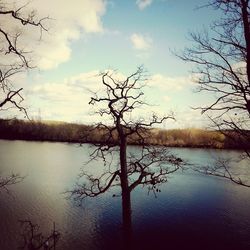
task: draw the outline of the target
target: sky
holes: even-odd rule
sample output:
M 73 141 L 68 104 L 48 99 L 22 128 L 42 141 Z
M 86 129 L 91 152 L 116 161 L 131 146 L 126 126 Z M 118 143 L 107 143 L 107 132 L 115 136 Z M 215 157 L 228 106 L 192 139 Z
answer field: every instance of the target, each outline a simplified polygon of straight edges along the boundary
M 89 89 L 97 89 L 101 87 L 101 80 L 97 73 L 107 70 L 115 70 L 125 77 L 136 71 L 138 66 L 143 65 L 150 77 L 145 94 L 146 98 L 151 105 L 140 111 L 140 115 L 150 116 L 152 110 L 162 116 L 174 111 L 176 121 L 163 126 L 167 128 L 205 127 L 207 123 L 206 116 L 200 116 L 200 112 L 191 108 L 206 105 L 213 98 L 206 93 L 195 93 L 196 86 L 192 72 L 192 65 L 185 63 L 174 55 L 174 51 L 180 53 L 186 47 L 192 46 L 189 36 L 189 32 L 197 32 L 210 25 L 220 15 L 216 11 L 208 8 L 197 8 L 207 3 L 206 0 L 73 0 L 32 0 L 25 10 L 36 9 L 36 14 L 41 17 L 49 16 L 51 18 L 45 22 L 50 31 L 42 33 L 42 40 L 35 29 L 25 27 L 23 46 L 27 46 L 32 51 L 31 56 L 37 68 L 25 73 L 14 76 L 14 87 L 23 86 L 24 104 L 31 119 L 54 120 L 89 124 L 103 119 L 92 114 L 93 107 L 88 104 L 91 94 Z M 17 4 L 21 5 L 24 0 L 19 0 Z

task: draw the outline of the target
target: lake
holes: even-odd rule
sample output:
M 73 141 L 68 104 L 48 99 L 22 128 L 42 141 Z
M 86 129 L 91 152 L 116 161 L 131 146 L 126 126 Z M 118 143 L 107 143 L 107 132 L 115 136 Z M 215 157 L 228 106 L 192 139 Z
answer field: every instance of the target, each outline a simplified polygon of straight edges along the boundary
M 73 187 L 80 170 L 89 158 L 90 147 L 87 143 L 81 147 L 75 144 L 40 142 L 10 141 L 0 140 L 0 174 L 5 175 L 18 172 L 26 177 L 23 181 L 11 187 L 9 194 L 1 189 L 0 196 L 0 250 L 7 250 L 18 249 L 22 243 L 21 239 L 22 229 L 19 220 L 30 220 L 35 224 L 39 224 L 39 230 L 45 235 L 51 231 L 54 222 L 61 235 L 56 249 L 65 250 L 84 249 L 88 250 L 107 249 L 120 249 L 122 244 L 122 213 L 121 196 L 113 197 L 119 190 L 115 189 L 96 198 L 88 198 L 80 205 L 71 199 L 66 199 L 65 191 Z M 132 219 L 132 249 L 233 249 L 237 250 L 250 249 L 250 189 L 220 178 L 202 175 L 188 171 L 175 173 L 170 176 L 168 182 L 161 185 L 161 191 L 156 197 L 145 188 L 139 186 L 131 193 Z M 235 157 L 241 153 L 231 150 L 193 149 L 180 148 L 172 150 L 181 157 L 197 164 L 207 164 L 212 162 L 215 157 Z M 92 171 L 99 172 L 103 162 L 99 161 L 91 165 Z M 250 173 L 246 166 L 241 166 L 245 170 L 244 175 L 250 178 Z M 129 149 L 136 150 L 136 146 Z

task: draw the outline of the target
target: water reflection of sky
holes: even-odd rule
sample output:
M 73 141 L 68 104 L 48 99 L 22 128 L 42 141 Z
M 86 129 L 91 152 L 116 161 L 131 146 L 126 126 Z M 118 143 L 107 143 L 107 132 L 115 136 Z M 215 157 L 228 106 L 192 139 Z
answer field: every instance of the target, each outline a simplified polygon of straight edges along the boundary
M 119 241 L 121 237 L 121 197 L 112 197 L 112 193 L 119 194 L 119 190 L 113 190 L 98 198 L 85 200 L 82 207 L 77 207 L 72 200 L 66 200 L 62 192 L 72 187 L 81 168 L 88 158 L 89 152 L 87 145 L 82 146 L 59 143 L 45 143 L 13 141 L 0 141 L 1 174 L 11 171 L 27 174 L 24 182 L 12 188 L 14 199 L 5 194 L 1 194 L 0 201 L 0 220 L 1 226 L 4 230 L 0 237 L 0 243 L 1 249 L 15 249 L 19 231 L 18 219 L 30 219 L 39 225 L 44 232 L 50 232 L 53 220 L 62 234 L 60 249 L 100 249 L 110 246 L 111 238 L 113 246 L 119 246 Z M 132 193 L 132 209 L 133 231 L 137 238 L 134 244 L 139 244 L 142 238 L 150 239 L 148 246 L 153 242 L 157 245 L 168 240 L 168 242 L 176 242 L 176 247 L 181 244 L 180 238 L 192 245 L 197 240 L 197 246 L 205 248 L 200 241 L 209 242 L 206 246 L 222 245 L 233 246 L 239 244 L 237 249 L 243 249 L 250 244 L 249 236 L 250 232 L 250 189 L 238 186 L 218 178 L 180 172 L 171 176 L 168 183 L 161 186 L 161 191 L 156 199 L 152 193 L 148 195 L 146 188 L 137 188 Z M 197 163 L 202 162 L 208 163 L 214 154 L 227 154 L 231 156 L 238 152 L 197 149 L 174 149 L 178 154 Z M 95 174 L 101 173 L 102 162 L 96 162 L 87 168 Z M 131 149 L 136 151 L 136 146 Z

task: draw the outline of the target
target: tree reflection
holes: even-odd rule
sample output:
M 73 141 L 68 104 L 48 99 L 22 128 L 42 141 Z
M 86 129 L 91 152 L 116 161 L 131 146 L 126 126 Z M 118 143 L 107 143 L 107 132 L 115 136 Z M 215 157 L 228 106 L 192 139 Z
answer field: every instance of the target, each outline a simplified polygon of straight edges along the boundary
M 19 249 L 30 250 L 47 250 L 51 249 L 55 250 L 60 236 L 60 233 L 56 230 L 55 225 L 55 223 L 53 223 L 53 229 L 51 233 L 49 235 L 45 236 L 40 232 L 39 231 L 39 227 L 37 224 L 33 224 L 30 220 L 22 220 L 18 221 L 20 222 L 22 229 L 21 238 L 22 236 L 22 242 L 20 245 Z
M 168 181 L 168 176 L 179 169 L 183 169 L 185 163 L 179 158 L 173 155 L 164 147 L 143 147 L 136 147 L 136 150 L 133 150 L 134 152 L 127 155 L 128 163 L 127 179 L 125 181 L 121 179 L 122 178 L 119 161 L 115 166 L 114 159 L 115 157 L 106 158 L 106 167 L 103 173 L 98 176 L 88 173 L 87 170 L 82 169 L 78 179 L 73 189 L 68 191 L 71 197 L 76 201 L 81 201 L 88 197 L 96 197 L 108 191 L 113 187 L 120 186 L 121 188 L 122 208 L 122 212 L 124 247 L 126 249 L 130 249 L 132 240 L 132 220 L 131 197 L 131 193 L 137 186 L 142 186 L 147 188 L 148 192 L 152 192 L 156 196 L 159 191 L 160 193 L 160 185 Z M 128 187 L 126 189 L 121 185 L 122 181 L 128 183 Z
M 1 176 L 0 174 L 0 193 L 2 189 L 3 190 L 7 192 L 8 193 L 10 193 L 9 188 L 9 187 L 13 185 L 21 182 L 26 177 L 19 175 L 21 174 L 13 174 L 6 176 Z

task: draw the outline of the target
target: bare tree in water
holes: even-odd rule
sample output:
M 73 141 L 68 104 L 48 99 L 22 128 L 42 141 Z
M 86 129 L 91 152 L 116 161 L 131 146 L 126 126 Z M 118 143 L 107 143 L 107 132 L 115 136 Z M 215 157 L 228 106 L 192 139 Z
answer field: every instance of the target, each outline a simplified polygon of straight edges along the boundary
M 216 99 L 208 105 L 199 108 L 203 114 L 207 114 L 212 122 L 213 128 L 218 129 L 224 134 L 226 139 L 237 146 L 244 149 L 244 158 L 250 158 L 250 134 L 249 130 L 250 126 L 250 24 L 250 4 L 249 0 L 211 0 L 205 7 L 211 7 L 223 13 L 219 21 L 214 22 L 209 31 L 205 30 L 200 33 L 191 33 L 191 38 L 193 41 L 193 47 L 186 48 L 183 54 L 179 56 L 182 60 L 192 63 L 195 67 L 195 72 L 199 77 L 198 82 L 199 86 L 198 91 L 209 93 Z M 240 185 L 250 186 L 250 184 L 231 172 L 230 165 L 226 164 L 226 161 L 220 159 L 215 165 L 206 167 L 199 171 L 209 174 L 227 178 Z
M 92 133 L 100 135 L 99 142 L 94 144 L 95 148 L 90 156 L 92 161 L 98 158 L 102 158 L 107 169 L 99 176 L 95 176 L 88 174 L 83 170 L 74 189 L 70 191 L 70 195 L 77 200 L 87 197 L 94 197 L 104 193 L 114 186 L 121 186 L 123 217 L 123 223 L 127 239 L 131 232 L 131 210 L 130 195 L 131 191 L 139 185 L 147 186 L 149 191 L 156 193 L 160 192 L 159 185 L 167 181 L 168 175 L 182 168 L 184 164 L 182 160 L 174 155 L 165 146 L 152 146 L 148 145 L 151 129 L 155 125 L 160 124 L 166 120 L 175 119 L 172 115 L 159 118 L 155 113 L 147 120 L 142 118 L 132 119 L 135 111 L 148 107 L 143 98 L 144 94 L 143 90 L 147 80 L 143 67 L 139 67 L 135 73 L 122 80 L 116 79 L 112 72 L 107 71 L 101 74 L 103 90 L 101 93 L 95 93 L 88 104 L 99 107 L 97 113 L 105 120 L 107 116 L 112 123 L 108 125 L 103 122 L 98 123 L 89 132 L 90 137 L 93 138 Z M 134 152 L 128 152 L 127 144 L 140 144 Z M 113 157 L 118 156 L 118 163 L 115 168 Z
M 29 11 L 27 10 L 28 4 L 20 6 L 21 5 L 14 1 L 0 1 L 0 111 L 8 110 L 14 108 L 24 113 L 25 117 L 29 117 L 22 103 L 24 99 L 21 93 L 24 88 L 16 88 L 14 83 L 12 82 L 13 76 L 32 68 L 30 55 L 32 55 L 30 50 L 24 48 L 25 40 L 27 39 L 26 35 L 22 32 L 22 28 L 31 29 L 36 28 L 41 36 L 42 32 L 47 30 L 45 23 L 48 18 L 39 18 L 35 10 Z M 7 190 L 10 185 L 20 182 L 24 178 L 17 174 L 13 174 L 5 177 L 0 176 L 0 188 Z

